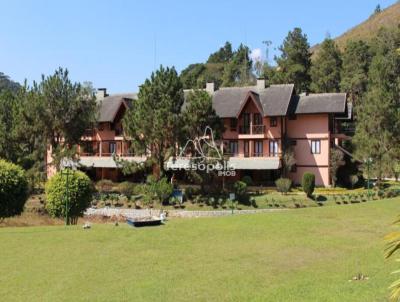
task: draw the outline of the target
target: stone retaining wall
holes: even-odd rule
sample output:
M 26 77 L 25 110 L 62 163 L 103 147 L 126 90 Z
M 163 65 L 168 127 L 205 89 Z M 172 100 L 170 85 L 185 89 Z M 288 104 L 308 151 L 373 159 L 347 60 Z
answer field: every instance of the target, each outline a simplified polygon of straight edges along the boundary
M 103 216 L 110 217 L 114 216 L 133 217 L 131 218 L 138 217 L 159 216 L 161 210 L 155 209 L 132 209 L 110 208 L 102 208 L 98 209 L 90 208 L 86 210 L 85 215 L 90 216 Z M 203 217 L 220 216 L 224 216 L 233 215 L 231 210 L 200 211 L 176 210 L 168 210 L 168 217 Z M 270 212 L 282 211 L 284 209 L 253 209 L 251 210 L 234 210 L 234 214 L 252 214 Z

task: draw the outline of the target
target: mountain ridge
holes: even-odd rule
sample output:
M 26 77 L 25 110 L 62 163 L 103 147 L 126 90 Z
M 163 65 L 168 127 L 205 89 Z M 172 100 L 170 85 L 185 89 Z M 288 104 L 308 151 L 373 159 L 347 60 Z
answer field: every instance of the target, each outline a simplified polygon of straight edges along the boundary
M 353 40 L 363 40 L 368 42 L 374 38 L 382 27 L 392 28 L 400 25 L 400 2 L 396 2 L 390 6 L 380 12 L 372 14 L 370 17 L 361 23 L 351 28 L 344 33 L 337 37 L 333 39 L 340 50 L 344 50 L 345 47 L 348 41 Z M 320 43 L 311 47 L 311 52 L 315 55 L 320 50 Z

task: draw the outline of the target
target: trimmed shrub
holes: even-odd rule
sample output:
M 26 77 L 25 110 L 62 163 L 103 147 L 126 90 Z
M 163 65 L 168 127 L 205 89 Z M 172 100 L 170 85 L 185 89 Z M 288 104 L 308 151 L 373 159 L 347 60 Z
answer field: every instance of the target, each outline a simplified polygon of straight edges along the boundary
M 121 194 L 125 195 L 128 199 L 133 195 L 134 189 L 134 184 L 130 182 L 126 181 L 118 184 L 118 192 Z
M 302 180 L 302 188 L 305 193 L 306 193 L 307 197 L 311 198 L 315 188 L 315 176 L 314 174 L 309 172 L 305 172 L 303 175 Z
M 68 219 L 67 224 L 76 224 L 78 216 L 81 216 L 86 209 L 90 205 L 92 194 L 92 188 L 90 179 L 86 174 L 80 171 L 69 171 L 68 182 L 69 203 L 68 204 Z M 45 188 L 46 196 L 46 201 L 45 208 L 52 217 L 64 218 L 67 212 L 66 209 L 67 185 L 67 174 L 59 172 L 51 178 L 46 184 Z
M 194 188 L 189 186 L 190 187 L 186 187 L 184 190 L 184 194 L 186 198 L 186 199 L 191 200 L 193 198 L 194 192 Z
M 285 194 L 289 192 L 291 188 L 292 184 L 292 181 L 290 179 L 286 178 L 280 178 L 275 182 L 277 189 L 277 191 L 282 193 Z
M 155 177 L 148 177 L 147 180 L 148 181 L 147 186 L 147 194 L 149 194 L 151 198 L 156 198 L 159 202 L 163 202 L 168 201 L 168 199 L 172 193 L 173 191 L 173 185 L 168 181 L 166 177 L 160 178 L 162 179 L 158 180 L 157 181 Z
M 111 180 L 105 179 L 98 181 L 95 186 L 98 191 L 102 193 L 106 193 L 114 191 L 113 190 L 114 184 Z
M 247 184 L 245 182 L 241 181 L 236 181 L 234 184 L 234 191 L 237 196 L 242 196 L 246 193 L 247 189 Z
M 358 175 L 354 174 L 355 175 L 350 175 L 351 188 L 354 189 L 354 188 L 357 184 L 359 182 L 359 178 Z
M 247 175 L 243 176 L 245 177 L 242 177 L 241 181 L 245 183 L 246 183 L 247 186 L 251 186 L 253 185 L 253 181 L 251 177 Z
M 14 164 L 8 162 L 4 160 L 0 160 L 0 218 L 3 218 L 21 214 L 24 208 L 25 203 L 28 197 L 28 182 L 24 170 L 20 167 Z

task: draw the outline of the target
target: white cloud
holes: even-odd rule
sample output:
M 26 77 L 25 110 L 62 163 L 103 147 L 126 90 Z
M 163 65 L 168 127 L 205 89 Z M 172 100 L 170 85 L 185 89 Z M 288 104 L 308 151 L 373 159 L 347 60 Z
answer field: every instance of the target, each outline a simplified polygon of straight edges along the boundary
M 260 48 L 256 48 L 252 50 L 250 54 L 250 58 L 255 62 L 257 61 L 261 61 L 263 60 L 262 51 Z

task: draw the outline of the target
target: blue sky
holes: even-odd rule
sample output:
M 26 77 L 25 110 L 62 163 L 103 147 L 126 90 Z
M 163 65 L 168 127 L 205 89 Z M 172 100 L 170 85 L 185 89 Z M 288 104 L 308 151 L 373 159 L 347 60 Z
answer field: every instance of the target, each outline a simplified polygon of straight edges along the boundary
M 240 1 L 233 0 L 195 1 L 128 1 L 116 0 L 110 1 L 90 0 L 48 1 L 38 0 L 34 1 L 0 0 L 0 70 L 18 82 L 40 80 L 41 74 L 50 74 L 59 66 L 68 67 L 72 79 L 76 81 L 91 81 L 95 87 L 106 87 L 111 93 L 137 91 L 139 86 L 158 65 L 175 66 L 179 72 L 189 64 L 205 61 L 210 53 L 216 50 L 228 40 L 236 47 L 242 42 L 254 49 L 260 48 L 265 53 L 262 40 L 271 40 L 270 59 L 275 53 L 274 49 L 280 45 L 287 32 L 297 26 L 302 28 L 308 36 L 311 45 L 319 42 L 325 38 L 328 32 L 333 38 L 366 19 L 371 14 L 378 3 L 384 8 L 396 1 L 380 0 L 292 1 L 287 0 L 273 1 L 266 0 Z

